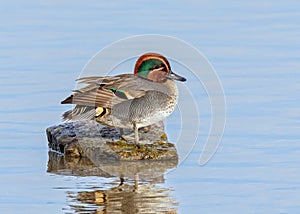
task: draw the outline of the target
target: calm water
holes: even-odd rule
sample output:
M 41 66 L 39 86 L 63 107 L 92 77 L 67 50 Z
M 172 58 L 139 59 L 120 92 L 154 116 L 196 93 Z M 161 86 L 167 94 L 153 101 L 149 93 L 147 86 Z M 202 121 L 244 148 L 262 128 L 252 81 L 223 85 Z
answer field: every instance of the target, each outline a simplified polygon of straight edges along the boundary
M 300 74 L 300 23 L 299 1 L 254 1 L 248 2 L 226 1 L 189 1 L 173 3 L 175 1 L 113 2 L 109 3 L 94 1 L 85 4 L 81 1 L 49 1 L 1 1 L 0 68 L 1 127 L 0 164 L 0 213 L 69 213 L 102 211 L 110 212 L 145 213 L 153 212 L 187 213 L 300 213 L 300 112 L 299 108 Z M 203 120 L 199 138 L 191 154 L 176 168 L 156 179 L 143 180 L 136 189 L 134 181 L 128 178 L 120 189 L 120 178 L 109 176 L 79 176 L 74 172 L 67 173 L 59 167 L 72 168 L 72 163 L 65 163 L 58 157 L 54 157 L 55 162 L 48 163 L 49 158 L 45 128 L 60 122 L 60 114 L 70 107 L 59 105 L 60 101 L 74 88 L 74 81 L 87 61 L 100 49 L 119 39 L 138 34 L 163 34 L 177 37 L 186 41 L 204 53 L 213 65 L 219 76 L 224 88 L 227 105 L 227 121 L 225 133 L 218 151 L 210 162 L 201 168 L 197 163 L 205 140 L 204 131 L 210 127 L 205 105 L 201 111 Z M 169 125 L 168 132 L 171 137 L 179 131 Z

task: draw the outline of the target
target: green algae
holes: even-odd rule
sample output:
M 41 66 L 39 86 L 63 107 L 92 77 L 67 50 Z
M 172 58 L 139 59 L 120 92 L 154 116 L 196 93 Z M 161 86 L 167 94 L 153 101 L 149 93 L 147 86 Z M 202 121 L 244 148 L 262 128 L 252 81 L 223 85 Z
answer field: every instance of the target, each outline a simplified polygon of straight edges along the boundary
M 168 143 L 161 141 L 151 144 L 139 144 L 129 143 L 123 140 L 118 140 L 120 141 L 113 142 L 109 142 L 105 143 L 121 158 L 119 159 L 128 160 L 136 160 L 151 159 L 155 159 L 153 160 L 159 159 L 165 156 L 165 154 L 169 152 L 169 148 L 174 148 L 174 144 Z

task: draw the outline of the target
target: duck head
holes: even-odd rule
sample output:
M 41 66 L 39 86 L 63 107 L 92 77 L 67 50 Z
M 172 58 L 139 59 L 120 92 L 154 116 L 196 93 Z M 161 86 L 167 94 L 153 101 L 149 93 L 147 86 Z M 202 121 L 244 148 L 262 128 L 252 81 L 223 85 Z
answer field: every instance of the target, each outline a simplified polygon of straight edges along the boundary
M 150 80 L 154 82 L 164 82 L 168 79 L 171 79 L 181 81 L 185 81 L 187 80 L 183 77 L 176 74 L 172 71 L 169 63 L 167 59 L 163 56 L 159 54 L 155 53 L 147 53 L 139 57 L 135 65 L 134 71 L 134 75 L 138 75 L 139 76 Z

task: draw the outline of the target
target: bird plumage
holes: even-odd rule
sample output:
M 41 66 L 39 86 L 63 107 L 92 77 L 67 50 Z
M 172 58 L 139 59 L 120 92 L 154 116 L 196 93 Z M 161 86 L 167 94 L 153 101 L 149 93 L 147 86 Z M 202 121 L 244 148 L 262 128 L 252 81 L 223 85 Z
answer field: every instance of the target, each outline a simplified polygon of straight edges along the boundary
M 134 129 L 136 135 L 138 128 L 153 124 L 163 119 L 171 114 L 177 103 L 178 93 L 176 83 L 171 79 L 176 79 L 181 81 L 185 81 L 185 79 L 173 73 L 170 69 L 170 65 L 166 58 L 161 55 L 149 53 L 151 54 L 145 54 L 138 59 L 134 70 L 134 74 L 123 74 L 112 76 L 99 77 L 99 76 L 84 77 L 77 80 L 79 84 L 85 84 L 85 86 L 77 90 L 73 91 L 72 95 L 61 102 L 63 104 L 76 104 L 73 110 L 65 112 L 62 117 L 66 120 L 73 120 L 94 119 L 101 124 L 121 128 Z M 134 141 L 139 141 L 137 135 Z

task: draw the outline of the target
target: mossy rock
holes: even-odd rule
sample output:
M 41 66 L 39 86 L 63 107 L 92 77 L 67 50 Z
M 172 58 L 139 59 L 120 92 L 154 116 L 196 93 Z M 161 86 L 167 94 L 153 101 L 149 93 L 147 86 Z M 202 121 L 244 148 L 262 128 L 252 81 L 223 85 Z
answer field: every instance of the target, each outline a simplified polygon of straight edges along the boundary
M 164 159 L 168 157 L 171 157 L 172 153 L 176 158 L 176 150 L 173 144 L 161 141 L 156 142 L 152 144 L 139 144 L 129 143 L 125 141 L 121 140 L 114 142 L 107 142 L 107 146 L 108 144 L 112 150 L 118 155 L 120 159 L 125 160 L 136 160 L 153 159 L 157 160 L 162 159 Z
M 112 128 L 104 127 L 94 121 L 80 121 L 78 122 L 73 122 L 65 123 L 47 128 L 48 145 L 51 150 L 61 153 L 66 157 L 76 158 L 81 157 L 86 157 L 91 159 L 116 160 L 177 160 L 178 158 L 177 152 L 175 146 L 171 143 L 167 142 L 167 136 L 164 131 L 164 127 L 162 123 L 154 124 L 146 131 L 143 129 L 139 130 L 140 139 L 142 139 L 140 144 L 136 144 L 122 140 L 120 137 L 119 130 Z M 126 134 L 132 135 L 132 131 L 128 130 Z

